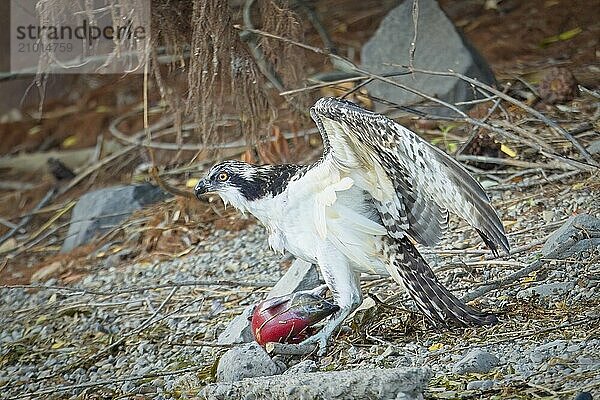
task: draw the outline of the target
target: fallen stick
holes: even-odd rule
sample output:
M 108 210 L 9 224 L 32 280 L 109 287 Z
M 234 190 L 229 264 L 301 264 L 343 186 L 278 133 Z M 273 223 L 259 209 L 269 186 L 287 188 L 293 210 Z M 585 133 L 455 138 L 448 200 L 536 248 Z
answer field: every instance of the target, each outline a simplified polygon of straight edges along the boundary
M 289 344 L 274 342 L 268 342 L 265 346 L 266 352 L 270 354 L 287 355 L 304 355 L 309 354 L 315 351 L 317 347 L 315 344 Z
M 528 188 L 533 186 L 545 184 L 563 180 L 590 171 L 580 170 L 574 170 L 541 178 L 524 182 L 513 183 L 491 186 L 487 188 L 487 190 L 494 191 L 498 191 L 520 189 Z
M 546 262 L 541 260 L 536 260 L 534 262 L 503 279 L 500 279 L 487 285 L 481 287 L 473 291 L 468 293 L 461 298 L 461 301 L 467 303 L 489 292 L 514 282 L 521 278 L 526 276 L 540 268 Z
M 472 161 L 476 162 L 502 165 L 513 166 L 523 168 L 557 169 L 563 169 L 563 166 L 556 163 L 548 163 L 544 164 L 506 158 L 493 157 L 474 155 L 461 155 L 456 156 L 457 161 Z
M 0 169 L 7 169 L 16 174 L 26 172 L 32 172 L 47 171 L 47 159 L 52 158 L 59 159 L 70 167 L 76 169 L 86 165 L 93 156 L 95 148 L 89 148 L 74 150 L 52 151 L 0 157 Z M 112 140 L 105 143 L 104 151 L 108 153 L 116 151 L 123 147 L 118 143 Z M 28 183 L 20 183 L 21 186 L 15 189 L 28 189 Z M 10 186 L 6 189 L 12 189 Z

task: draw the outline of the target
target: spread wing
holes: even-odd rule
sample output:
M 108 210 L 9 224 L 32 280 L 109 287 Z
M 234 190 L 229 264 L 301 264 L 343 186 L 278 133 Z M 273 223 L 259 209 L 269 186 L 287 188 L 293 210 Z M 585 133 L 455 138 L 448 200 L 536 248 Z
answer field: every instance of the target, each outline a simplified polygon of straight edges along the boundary
M 431 245 L 437 242 L 447 224 L 449 211 L 460 216 L 476 229 L 488 247 L 496 254 L 498 246 L 508 252 L 509 246 L 502 224 L 482 187 L 460 164 L 440 150 L 430 145 L 408 129 L 385 117 L 365 110 L 350 102 L 333 98 L 324 98 L 319 100 L 311 110 L 311 115 L 319 128 L 323 139 L 324 149 L 323 162 L 331 162 L 343 176 L 348 176 L 353 179 L 354 183 L 369 193 L 373 198 L 382 221 L 390 236 L 401 240 L 407 234 L 422 244 Z

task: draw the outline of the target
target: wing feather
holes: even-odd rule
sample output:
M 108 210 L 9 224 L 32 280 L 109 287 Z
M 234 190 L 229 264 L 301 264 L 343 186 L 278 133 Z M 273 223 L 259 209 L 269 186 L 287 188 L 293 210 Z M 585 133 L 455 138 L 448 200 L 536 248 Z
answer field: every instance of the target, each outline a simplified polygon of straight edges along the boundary
M 349 171 L 355 170 L 353 179 L 374 197 L 384 225 L 393 237 L 391 230 L 400 230 L 404 227 L 406 232 L 419 242 L 426 244 L 436 243 L 447 223 L 448 211 L 459 215 L 478 231 L 485 243 L 495 252 L 498 245 L 508 253 L 509 247 L 502 223 L 491 205 L 488 197 L 481 185 L 456 161 L 440 150 L 430 145 L 408 129 L 385 117 L 362 109 L 352 103 L 332 98 L 324 98 L 319 100 L 311 110 L 311 114 L 320 129 L 325 147 L 324 158 L 332 157 L 340 168 Z M 358 165 L 347 165 L 345 160 L 352 160 Z
M 396 239 L 402 239 L 410 227 L 405 205 L 389 173 L 380 162 L 376 154 L 371 151 L 367 145 L 359 141 L 355 135 L 332 135 L 325 138 L 328 133 L 322 133 L 324 137 L 323 142 L 329 144 L 324 153 L 323 162 L 329 162 L 343 174 L 349 174 L 358 187 L 369 193 L 380 215 L 383 224 L 387 230 L 389 235 Z M 334 120 L 322 118 L 318 122 L 321 132 L 338 132 L 347 130 L 346 125 Z M 315 113 L 312 118 L 320 118 Z

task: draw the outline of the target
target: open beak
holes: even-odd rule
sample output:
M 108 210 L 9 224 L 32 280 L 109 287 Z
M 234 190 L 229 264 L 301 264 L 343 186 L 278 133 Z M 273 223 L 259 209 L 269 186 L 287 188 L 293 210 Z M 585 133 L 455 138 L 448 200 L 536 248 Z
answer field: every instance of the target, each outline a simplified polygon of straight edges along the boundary
M 210 192 L 210 187 L 209 182 L 205 179 L 201 179 L 196 185 L 194 189 L 195 196 L 198 198 L 201 198 L 201 196 L 209 192 Z

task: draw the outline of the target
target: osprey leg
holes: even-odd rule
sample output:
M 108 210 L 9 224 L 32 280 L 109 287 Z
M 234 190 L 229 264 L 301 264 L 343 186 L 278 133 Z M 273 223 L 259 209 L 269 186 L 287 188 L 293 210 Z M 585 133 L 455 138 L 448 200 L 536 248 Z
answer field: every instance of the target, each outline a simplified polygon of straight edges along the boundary
M 326 352 L 327 342 L 334 332 L 342 323 L 362 302 L 362 295 L 360 285 L 360 274 L 353 271 L 346 257 L 331 245 L 323 247 L 319 253 L 318 262 L 325 281 L 333 295 L 334 303 L 341 308 L 326 324 L 318 333 L 305 340 L 302 344 L 309 344 L 316 343 L 319 347 L 318 355 L 324 355 Z

